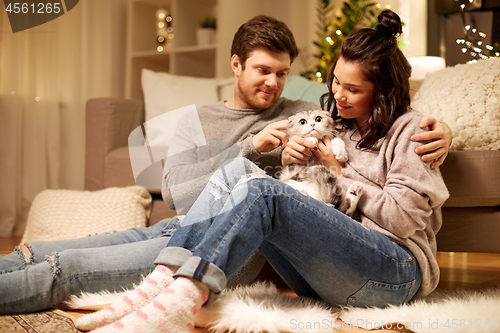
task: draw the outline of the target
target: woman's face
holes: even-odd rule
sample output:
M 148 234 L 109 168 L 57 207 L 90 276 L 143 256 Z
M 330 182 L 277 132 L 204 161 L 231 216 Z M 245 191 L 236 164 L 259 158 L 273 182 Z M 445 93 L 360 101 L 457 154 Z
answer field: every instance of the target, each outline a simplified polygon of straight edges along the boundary
M 372 83 L 364 79 L 361 65 L 351 62 L 346 62 L 341 56 L 337 62 L 334 72 L 334 78 L 331 89 L 334 95 L 338 112 L 341 117 L 345 119 L 355 119 L 358 125 L 362 123 L 371 116 L 373 101 L 373 93 L 374 87 Z

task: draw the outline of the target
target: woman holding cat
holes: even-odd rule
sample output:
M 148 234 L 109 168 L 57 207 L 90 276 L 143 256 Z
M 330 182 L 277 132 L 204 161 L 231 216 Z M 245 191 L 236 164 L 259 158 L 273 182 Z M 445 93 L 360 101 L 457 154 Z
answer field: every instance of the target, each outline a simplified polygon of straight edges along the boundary
M 430 168 L 430 162 L 423 162 L 414 151 L 419 145 L 409 139 L 418 130 L 422 115 L 410 110 L 409 79 L 412 69 L 397 45 L 397 37 L 402 31 L 400 19 L 394 12 L 387 10 L 380 14 L 377 28 L 360 30 L 346 39 L 338 59 L 330 71 L 328 82 L 329 92 L 325 99 L 325 105 L 339 126 L 349 158 L 338 179 L 346 188 L 356 181 L 363 185 L 364 193 L 358 204 L 361 215 L 360 223 L 318 200 L 313 199 L 270 177 L 245 159 L 234 159 L 217 171 L 155 263 L 154 279 L 177 277 L 164 292 L 140 309 L 109 326 L 103 327 L 103 331 L 133 331 L 136 324 L 145 332 L 153 331 L 160 326 L 176 325 L 176 332 L 189 332 L 194 312 L 206 301 L 208 292 L 217 293 L 224 288 L 227 278 L 236 272 L 258 247 L 274 268 L 297 294 L 321 299 L 330 305 L 381 306 L 406 303 L 415 296 L 426 296 L 438 285 L 439 270 L 436 260 L 436 234 L 441 224 L 440 208 L 449 195 L 438 168 Z M 284 150 L 282 161 L 286 165 L 311 156 L 312 161 L 342 170 L 329 149 L 329 140 L 320 141 L 312 154 L 306 153 L 310 147 L 291 139 Z M 118 319 L 113 315 L 117 306 L 81 318 L 77 323 L 80 327 L 93 328 Z M 153 283 L 145 280 L 149 289 Z

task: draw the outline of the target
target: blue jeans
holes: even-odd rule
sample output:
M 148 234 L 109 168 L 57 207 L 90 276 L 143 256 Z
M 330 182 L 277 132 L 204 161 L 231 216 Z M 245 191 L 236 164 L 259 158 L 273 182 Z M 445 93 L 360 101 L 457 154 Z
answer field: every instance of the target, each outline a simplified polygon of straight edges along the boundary
M 0 314 L 33 312 L 50 308 L 59 304 L 71 295 L 78 295 L 82 292 L 98 292 L 103 290 L 120 291 L 124 288 L 130 288 L 141 281 L 142 276 L 148 275 L 154 268 L 153 262 L 157 255 L 168 243 L 172 234 L 179 225 L 179 221 L 175 218 L 171 220 L 165 220 L 153 226 L 145 228 L 130 229 L 126 231 L 94 235 L 78 239 L 46 242 L 34 242 L 27 245 L 31 252 L 31 256 L 26 257 L 18 248 L 11 254 L 0 257 Z
M 277 272 L 298 295 L 319 298 L 331 305 L 373 306 L 384 307 L 391 303 L 397 305 L 409 301 L 420 287 L 421 275 L 417 260 L 409 250 L 376 231 L 365 227 L 337 210 L 332 206 L 311 198 L 266 175 L 250 162 L 244 159 L 235 159 L 221 167 L 212 177 L 209 183 L 181 223 L 180 227 L 156 260 L 156 264 L 178 264 L 177 258 L 184 256 L 187 260 L 180 268 L 176 275 L 188 276 L 208 284 L 215 294 L 223 289 L 228 278 L 237 271 L 254 251 L 259 248 Z M 261 172 L 262 178 L 248 175 L 256 171 Z

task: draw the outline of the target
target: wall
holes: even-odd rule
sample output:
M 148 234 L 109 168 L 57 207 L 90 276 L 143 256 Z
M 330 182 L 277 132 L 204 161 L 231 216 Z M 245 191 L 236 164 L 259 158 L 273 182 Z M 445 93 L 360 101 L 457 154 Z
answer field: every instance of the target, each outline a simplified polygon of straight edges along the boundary
M 380 3 L 382 8 L 389 6 L 391 10 L 395 11 L 401 18 L 404 24 L 403 29 L 403 35 L 399 38 L 408 44 L 401 48 L 406 57 L 421 56 L 425 56 L 427 53 L 427 0 L 383 0 L 378 3 Z

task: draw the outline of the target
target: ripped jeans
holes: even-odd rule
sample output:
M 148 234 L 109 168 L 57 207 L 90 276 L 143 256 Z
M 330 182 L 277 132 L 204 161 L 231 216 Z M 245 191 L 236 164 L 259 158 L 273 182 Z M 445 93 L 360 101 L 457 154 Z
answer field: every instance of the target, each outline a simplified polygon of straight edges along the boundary
M 130 288 L 141 281 L 142 276 L 148 275 L 154 268 L 153 262 L 159 253 L 167 244 L 179 223 L 177 218 L 162 221 L 150 227 L 136 228 L 118 232 L 94 235 L 77 239 L 45 242 L 41 241 L 27 244 L 30 254 L 23 252 L 18 248 L 12 253 L 6 256 L 0 256 L 0 314 L 27 313 L 51 308 L 66 300 L 69 295 L 78 295 L 82 292 L 98 292 L 103 290 L 120 291 L 124 288 Z
M 321 299 L 330 305 L 375 306 L 383 307 L 389 304 L 401 304 L 407 302 L 416 294 L 421 282 L 421 273 L 416 258 L 406 247 L 399 245 L 377 231 L 365 227 L 331 206 L 300 193 L 287 185 L 266 175 L 248 160 L 240 158 L 223 165 L 213 176 L 184 219 L 165 249 L 161 251 L 155 263 L 181 266 L 176 274 L 191 277 L 207 284 L 215 294 L 225 287 L 226 279 L 236 272 L 258 247 L 278 273 L 298 295 Z M 262 178 L 248 175 L 255 171 L 260 172 Z M 186 262 L 180 265 L 179 258 Z

